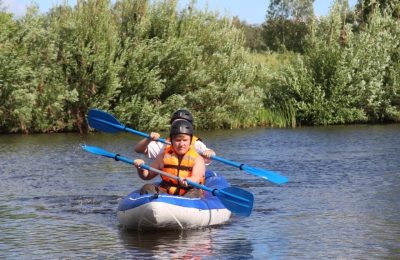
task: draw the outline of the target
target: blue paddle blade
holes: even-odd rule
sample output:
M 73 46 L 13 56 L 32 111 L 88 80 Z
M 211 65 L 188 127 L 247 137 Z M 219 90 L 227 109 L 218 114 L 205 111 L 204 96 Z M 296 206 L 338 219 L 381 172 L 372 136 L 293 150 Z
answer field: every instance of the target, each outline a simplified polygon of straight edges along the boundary
M 115 156 L 115 154 L 113 153 L 111 153 L 101 148 L 93 146 L 85 145 L 81 145 L 82 149 L 88 152 L 98 155 L 104 156 L 110 158 L 114 158 Z
M 264 179 L 277 184 L 282 184 L 287 182 L 288 178 L 277 173 L 272 171 L 255 168 L 249 166 L 245 164 L 243 164 L 225 159 L 214 155 L 210 157 L 214 160 L 215 160 L 219 161 L 228 165 L 230 165 L 238 168 L 247 172 L 248 173 L 264 178 Z
M 115 118 L 111 115 L 107 113 L 100 110 L 94 109 L 90 109 L 88 113 L 88 120 L 89 126 L 100 131 L 111 133 L 116 133 L 122 131 L 124 131 L 125 127 L 123 124 L 122 124 Z
M 253 194 L 245 190 L 235 187 L 226 187 L 215 192 L 218 197 L 227 209 L 238 215 L 243 216 L 250 216 L 253 206 L 254 198 Z
M 256 168 L 251 167 L 246 165 L 243 165 L 242 168 L 246 171 L 253 174 L 254 175 L 261 177 L 272 182 L 276 184 L 283 184 L 287 182 L 288 182 L 288 178 L 284 176 L 280 175 L 275 172 L 267 170 Z

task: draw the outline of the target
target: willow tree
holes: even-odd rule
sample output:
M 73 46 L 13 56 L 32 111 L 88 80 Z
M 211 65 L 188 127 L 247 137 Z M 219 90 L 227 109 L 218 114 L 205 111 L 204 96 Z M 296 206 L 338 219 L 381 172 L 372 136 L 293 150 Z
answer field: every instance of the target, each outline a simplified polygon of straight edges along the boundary
M 195 9 L 193 4 L 182 10 L 178 10 L 176 1 L 160 1 L 150 5 L 148 1 L 141 1 L 133 3 L 129 1 L 121 1 L 117 7 L 116 12 L 123 15 L 121 26 L 124 50 L 123 55 L 123 68 L 120 74 L 123 90 L 118 97 L 118 103 L 115 108 L 116 114 L 123 120 L 141 129 L 167 129 L 171 113 L 178 108 L 187 108 L 194 112 L 197 128 L 245 127 L 257 125 L 257 111 L 262 108 L 261 86 L 254 83 L 257 76 L 258 67 L 247 62 L 248 53 L 244 47 L 245 39 L 242 31 L 235 27 L 230 19 L 218 17 L 216 13 L 204 12 Z
M 74 129 L 81 131 L 86 131 L 86 113 L 89 107 L 97 107 L 103 109 L 110 109 L 115 95 L 119 90 L 119 82 L 118 73 L 120 69 L 119 59 L 117 57 L 117 51 L 120 41 L 114 15 L 110 11 L 112 6 L 110 0 L 78 0 L 75 8 L 73 9 L 68 6 L 60 6 L 55 8 L 49 13 L 48 18 L 50 24 L 49 28 L 54 35 L 57 52 L 57 65 L 61 72 L 64 87 L 77 95 L 77 99 L 64 105 L 65 115 L 74 122 Z
M 30 132 L 87 131 L 87 126 L 85 118 L 88 108 L 96 107 L 113 113 L 124 122 L 140 129 L 167 129 L 171 112 L 179 108 L 188 108 L 195 114 L 197 128 L 230 128 L 254 126 L 260 123 L 258 113 L 262 108 L 263 75 L 267 74 L 262 67 L 251 63 L 245 45 L 244 33 L 235 26 L 232 20 L 214 13 L 195 10 L 193 1 L 186 9 L 178 10 L 176 1 L 122 0 L 113 4 L 108 0 L 78 0 L 76 6 L 62 5 L 56 6 L 45 14 L 38 13 L 38 8 L 34 7 L 24 16 L 15 20 L 7 14 L 0 15 L 1 22 L 0 75 L 0 101 L 1 129 L 7 132 Z

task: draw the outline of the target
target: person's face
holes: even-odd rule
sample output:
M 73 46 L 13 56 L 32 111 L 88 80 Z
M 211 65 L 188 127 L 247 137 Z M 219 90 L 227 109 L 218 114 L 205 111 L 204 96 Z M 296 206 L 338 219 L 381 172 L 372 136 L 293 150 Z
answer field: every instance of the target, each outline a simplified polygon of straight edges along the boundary
M 176 153 L 180 155 L 184 155 L 189 149 L 190 148 L 191 136 L 186 134 L 179 134 L 172 137 L 172 144 L 174 149 Z

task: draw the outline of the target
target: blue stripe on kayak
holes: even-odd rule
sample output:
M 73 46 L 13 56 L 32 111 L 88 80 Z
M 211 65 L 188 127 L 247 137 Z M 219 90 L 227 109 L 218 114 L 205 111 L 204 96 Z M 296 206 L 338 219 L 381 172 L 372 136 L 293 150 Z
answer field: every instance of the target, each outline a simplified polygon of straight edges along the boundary
M 144 196 L 138 196 L 137 198 L 133 198 L 136 196 L 131 196 L 124 198 L 119 205 L 118 210 L 123 211 L 141 206 L 141 205 L 153 202 L 162 202 L 178 206 L 189 208 L 194 208 L 202 210 L 217 209 L 224 209 L 225 207 L 220 200 L 215 198 L 203 199 L 195 198 L 197 199 L 192 199 L 176 196 L 160 195 L 157 199 L 150 195 L 146 195 Z
M 224 209 L 225 207 L 219 199 L 208 192 L 205 191 L 205 195 L 204 198 L 188 198 L 179 196 L 165 195 L 160 195 L 156 198 L 152 195 L 140 195 L 138 191 L 134 191 L 122 200 L 119 204 L 118 211 L 124 211 L 130 209 L 135 208 L 141 205 L 152 202 L 162 202 L 171 204 L 183 207 L 201 209 L 199 210 L 220 209 Z M 211 188 L 215 188 L 219 189 L 224 188 L 229 186 L 229 185 L 223 176 L 217 176 L 213 171 L 206 171 L 206 181 L 205 185 Z

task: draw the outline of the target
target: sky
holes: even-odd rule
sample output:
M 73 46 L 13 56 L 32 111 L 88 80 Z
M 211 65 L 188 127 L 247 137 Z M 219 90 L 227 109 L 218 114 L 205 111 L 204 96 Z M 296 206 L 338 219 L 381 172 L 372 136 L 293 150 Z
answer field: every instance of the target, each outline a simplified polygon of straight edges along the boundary
M 265 20 L 266 11 L 269 4 L 269 0 L 197 0 L 197 6 L 199 9 L 203 9 L 207 8 L 212 11 L 218 11 L 219 15 L 238 16 L 240 20 L 245 21 L 249 24 L 262 24 Z M 47 12 L 52 7 L 64 2 L 64 0 L 0 0 L 7 11 L 9 11 L 15 14 L 15 16 L 22 16 L 25 12 L 27 6 L 36 3 L 41 11 L 42 12 Z M 324 16 L 328 14 L 330 7 L 335 0 L 315 0 L 314 5 L 314 11 L 317 16 Z M 178 5 L 181 7 L 186 7 L 191 0 L 178 0 Z M 357 0 L 349 0 L 350 7 L 352 7 L 356 4 Z M 70 5 L 76 5 L 76 0 L 67 0 Z

